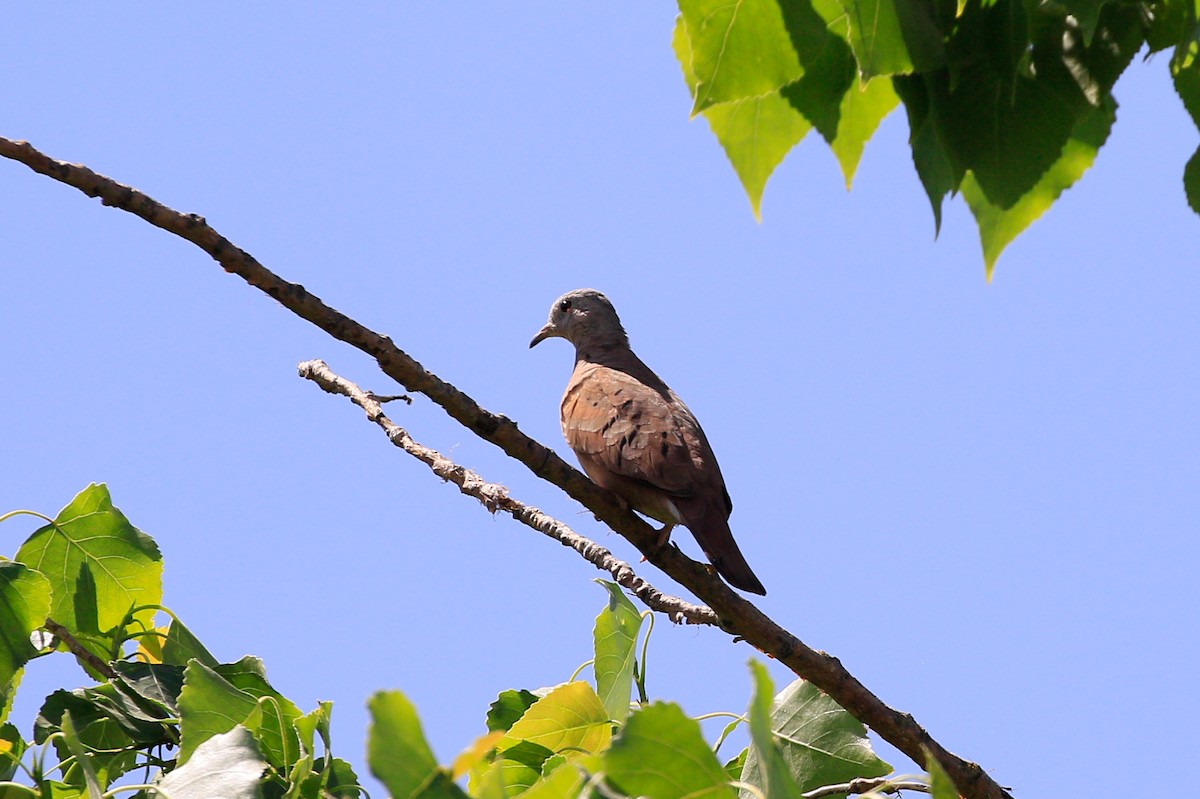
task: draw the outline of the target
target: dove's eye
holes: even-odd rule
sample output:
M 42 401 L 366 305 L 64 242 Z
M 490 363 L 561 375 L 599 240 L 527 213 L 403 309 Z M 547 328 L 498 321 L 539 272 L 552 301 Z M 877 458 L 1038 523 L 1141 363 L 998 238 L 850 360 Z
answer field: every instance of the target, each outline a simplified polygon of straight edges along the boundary
M 558 307 L 560 311 L 565 312 L 571 309 L 573 303 L 568 299 L 564 299 L 559 303 Z

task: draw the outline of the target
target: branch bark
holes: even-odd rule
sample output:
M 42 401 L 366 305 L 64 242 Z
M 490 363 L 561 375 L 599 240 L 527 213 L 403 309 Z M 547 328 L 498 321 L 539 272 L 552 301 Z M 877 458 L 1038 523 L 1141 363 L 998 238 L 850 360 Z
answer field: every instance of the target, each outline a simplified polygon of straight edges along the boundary
M 327 333 L 373 357 L 383 372 L 410 391 L 422 393 L 468 429 L 526 466 L 533 474 L 556 485 L 637 547 L 649 560 L 707 604 L 717 614 L 721 628 L 781 662 L 798 675 L 810 681 L 883 738 L 923 767 L 926 749 L 939 761 L 962 795 L 974 799 L 1011 799 L 1010 795 L 977 764 L 953 755 L 910 716 L 886 705 L 843 667 L 838 658 L 812 649 L 726 585 L 708 569 L 672 547 L 657 547 L 655 530 L 621 505 L 615 496 L 597 486 L 550 450 L 522 433 L 511 419 L 485 410 L 469 396 L 427 370 L 385 336 L 371 330 L 329 306 L 300 285 L 282 279 L 208 225 L 200 215 L 177 212 L 141 192 L 83 166 L 52 159 L 25 142 L 0 138 L 0 154 L 114 207 L 133 214 L 196 245 L 229 271 Z

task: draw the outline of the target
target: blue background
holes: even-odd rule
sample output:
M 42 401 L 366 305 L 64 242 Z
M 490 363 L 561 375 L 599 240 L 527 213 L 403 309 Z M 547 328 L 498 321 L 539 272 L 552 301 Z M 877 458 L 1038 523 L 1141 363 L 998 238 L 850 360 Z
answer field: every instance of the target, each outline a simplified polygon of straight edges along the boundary
M 1020 797 L 1064 795 L 1103 783 L 1119 790 L 1177 773 L 1200 749 L 1196 679 L 1200 362 L 1196 217 L 1187 209 L 1179 176 L 1199 139 L 1170 85 L 1166 55 L 1134 64 L 1116 87 L 1120 118 L 1094 169 L 1001 257 L 993 283 L 986 282 L 974 224 L 962 200 L 949 201 L 940 240 L 909 157 L 903 111 L 891 114 L 867 149 L 852 193 L 845 192 L 835 159 L 815 133 L 787 159 L 767 189 L 760 225 L 705 121 L 688 121 L 690 99 L 670 48 L 671 4 L 321 4 L 32 6 L 1 32 L 3 134 L 138 187 L 173 208 L 199 214 L 278 273 L 393 340 L 427 367 L 563 453 L 557 406 L 572 363 L 563 341 L 526 349 L 559 293 L 591 285 L 612 297 L 640 355 L 690 403 L 714 443 L 735 502 L 734 533 L 770 593 L 759 605 L 809 644 L 832 653 L 886 702 L 911 713 L 947 748 L 979 762 Z M 24 506 L 52 515 L 90 481 L 105 481 L 130 520 L 156 538 L 165 555 L 166 601 L 222 660 L 261 655 L 275 685 L 305 708 L 333 699 L 335 752 L 364 770 L 365 700 L 377 688 L 402 688 L 417 704 L 437 756 L 446 763 L 484 731 L 484 711 L 501 689 L 558 684 L 590 657 L 592 619 L 605 601 L 592 566 L 504 516 L 491 517 L 390 445 L 356 408 L 296 377 L 295 363 L 316 356 L 370 390 L 396 391 L 368 359 L 296 318 L 181 240 L 7 160 L 0 164 L 0 345 L 4 366 L 0 511 Z M 693 714 L 746 708 L 752 650 L 715 631 L 658 623 L 651 647 L 650 691 Z M 389 413 L 414 436 L 631 559 L 637 554 L 575 504 L 420 399 Z M 32 663 L 12 717 L 27 734 L 42 695 L 87 680 L 69 657 Z M 10 555 L 34 526 L 27 518 L 0 526 Z M 647 564 L 643 573 L 667 591 L 672 583 Z M 916 767 L 883 747 L 900 772 Z M 778 687 L 791 676 L 772 662 Z

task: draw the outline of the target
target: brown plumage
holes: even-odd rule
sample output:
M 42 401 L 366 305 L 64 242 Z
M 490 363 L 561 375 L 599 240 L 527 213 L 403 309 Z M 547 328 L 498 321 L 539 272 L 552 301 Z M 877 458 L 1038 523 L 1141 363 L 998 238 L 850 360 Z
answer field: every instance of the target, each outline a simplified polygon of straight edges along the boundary
M 597 290 L 580 289 L 561 296 L 552 307 L 549 321 L 530 342 L 531 347 L 549 337 L 563 337 L 576 346 L 576 365 L 562 402 L 562 426 L 565 437 L 591 480 L 621 496 L 633 509 L 664 523 L 664 541 L 671 527 L 681 523 L 690 530 L 720 575 L 735 587 L 761 595 L 767 593 L 746 562 L 733 537 L 727 520 L 733 508 L 718 463 L 699 423 L 683 401 L 629 348 L 628 338 L 610 301 Z

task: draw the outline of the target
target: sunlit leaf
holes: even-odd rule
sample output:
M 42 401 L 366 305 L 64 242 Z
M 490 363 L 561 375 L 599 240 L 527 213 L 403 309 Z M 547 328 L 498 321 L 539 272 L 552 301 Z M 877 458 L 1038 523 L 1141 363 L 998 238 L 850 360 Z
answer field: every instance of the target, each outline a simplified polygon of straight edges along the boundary
M 796 680 L 784 689 L 768 706 L 769 718 L 765 721 L 773 735 L 770 749 L 763 746 L 763 689 L 770 690 L 770 684 L 761 680 L 767 675 L 763 666 L 755 664 L 756 693 L 751 708 L 751 723 L 754 745 L 747 757 L 742 779 L 752 784 L 761 785 L 765 773 L 767 787 L 778 777 L 778 769 L 782 768 L 800 791 L 808 791 L 821 786 L 846 782 L 856 778 L 881 776 L 890 773 L 891 767 L 877 756 L 871 746 L 863 725 L 826 695 L 806 681 Z
M 561 766 L 553 770 L 523 793 L 521 799 L 573 799 L 579 796 L 584 779 L 584 775 L 574 765 L 569 766 Z M 576 763 L 585 761 L 585 757 Z
M 173 799 L 211 799 L 216 796 L 225 799 L 257 799 L 260 778 L 268 765 L 260 756 L 254 737 L 245 727 L 236 726 L 229 731 L 216 735 L 203 742 L 194 752 L 188 762 L 166 775 L 161 782 L 162 794 Z
M 6 688 L 12 684 L 23 665 L 38 654 L 30 641 L 30 635 L 44 624 L 51 608 L 51 584 L 43 575 L 22 563 L 10 561 L 0 562 L 0 685 Z M 7 716 L 7 700 L 3 704 L 5 711 L 0 721 Z
M 599 752 L 607 746 L 611 738 L 611 721 L 599 697 L 587 683 L 577 681 L 558 686 L 531 706 L 509 730 L 498 746 L 501 751 L 522 741 L 536 743 L 552 752 Z
M 483 767 L 487 765 L 490 754 L 495 750 L 498 743 L 504 736 L 504 730 L 494 730 L 478 738 L 453 761 L 452 768 L 452 777 L 457 780 L 470 773 L 479 773 Z
M 908 74 L 914 70 L 927 71 L 940 66 L 944 58 L 941 34 L 926 5 L 920 0 L 840 0 L 849 21 L 849 40 L 858 62 L 859 69 L 866 80 L 876 75 Z
M 59 513 L 54 522 L 35 531 L 20 549 L 16 559 L 45 575 L 52 587 L 51 617 L 71 630 L 117 634 L 117 629 L 133 607 L 160 603 L 162 596 L 162 560 L 158 548 L 151 538 L 135 528 L 113 504 L 106 486 L 93 484 L 83 491 Z M 148 629 L 153 627 L 153 609 L 143 609 L 134 618 Z M 79 619 L 76 610 L 83 611 L 87 618 Z
M 0 782 L 11 780 L 15 774 L 22 757 L 27 749 L 27 745 L 17 728 L 9 723 L 0 724 Z
M 772 728 L 772 705 L 773 683 L 764 665 L 752 660 L 750 666 L 755 688 L 749 707 L 751 746 L 742 771 L 742 781 L 755 785 L 770 799 L 799 799 L 801 790 L 781 753 Z M 740 794 L 743 799 L 753 799 L 753 793 L 744 789 Z
M 778 0 L 680 0 L 679 5 L 690 44 L 690 64 L 683 65 L 696 77 L 693 114 L 699 113 L 711 105 L 759 96 L 775 91 L 799 78 L 803 71 L 785 24 Z
M 372 720 L 368 741 L 368 761 L 371 771 L 387 788 L 393 799 L 414 799 L 421 796 L 430 799 L 465 799 L 466 795 L 453 781 L 449 773 L 439 767 L 424 735 L 415 708 L 399 690 L 375 693 L 368 705 Z
M 620 722 L 629 715 L 638 637 L 643 620 L 641 614 L 616 583 L 597 580 L 608 592 L 608 602 L 596 619 L 593 633 L 595 654 L 594 663 L 597 691 L 610 718 Z
M 179 619 L 173 619 L 167 631 L 167 636 L 162 648 L 162 654 L 164 662 L 181 666 L 186 666 L 189 660 L 194 658 L 210 667 L 215 667 L 219 664 L 216 659 Z
M 830 145 L 841 166 L 847 187 L 849 189 L 866 145 L 882 121 L 900 102 L 889 80 L 875 80 L 863 85 L 853 85 L 843 97 L 837 135 Z
M 798 110 L 776 90 L 766 94 L 709 106 L 702 113 L 725 152 L 751 202 L 756 218 L 761 218 L 761 202 L 768 179 L 790 150 L 803 139 L 812 126 Z M 696 80 L 690 70 L 691 58 L 689 40 L 684 29 L 684 22 L 681 16 L 677 21 L 673 42 L 676 54 L 684 70 L 689 87 L 695 92 Z
M 736 793 L 729 784 L 729 776 L 703 737 L 699 724 L 684 714 L 677 704 L 657 702 L 631 714 L 604 757 L 604 771 L 625 796 L 643 796 L 660 799 L 734 799 Z
M 179 696 L 181 743 L 178 762 L 185 763 L 200 744 L 216 735 L 228 732 L 236 726 L 244 724 L 258 709 L 258 702 L 256 697 L 238 688 L 215 671 L 202 663 L 194 660 L 186 668 L 183 688 Z

